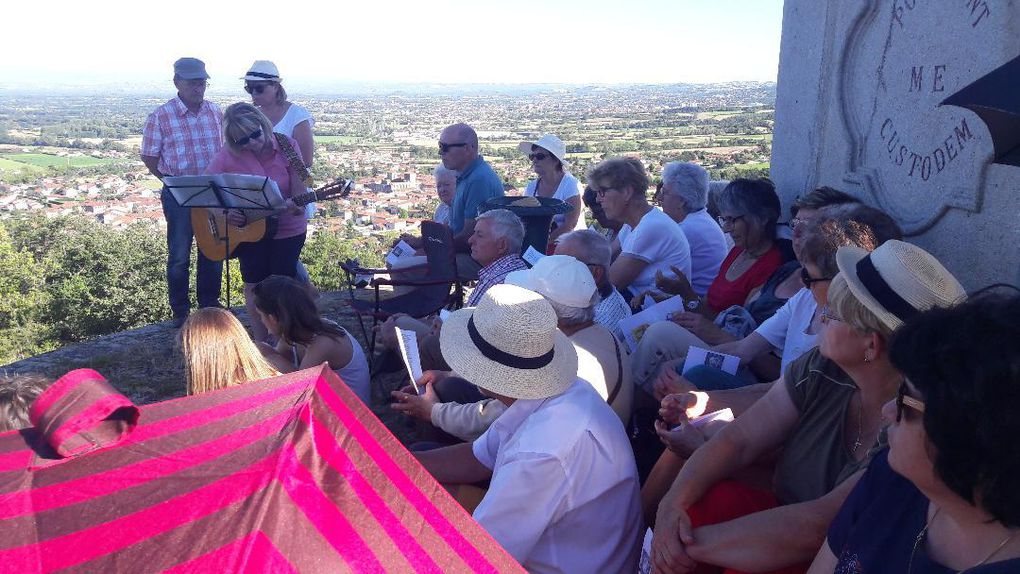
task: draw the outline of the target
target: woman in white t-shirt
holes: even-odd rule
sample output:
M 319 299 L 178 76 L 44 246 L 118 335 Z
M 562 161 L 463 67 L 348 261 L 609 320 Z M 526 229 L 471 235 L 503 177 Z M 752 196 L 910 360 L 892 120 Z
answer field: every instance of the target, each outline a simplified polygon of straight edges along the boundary
M 691 270 L 691 257 L 689 243 L 681 228 L 666 214 L 649 204 L 647 194 L 650 182 L 644 167 L 638 159 L 630 157 L 605 159 L 589 172 L 588 181 L 607 217 L 624 224 L 613 244 L 614 252 L 620 253 L 609 269 L 610 280 L 621 293 L 627 290 L 630 297 L 654 289 L 657 271 L 669 275 L 674 267 L 689 277 Z
M 524 193 L 527 196 L 550 197 L 562 200 L 572 207 L 570 212 L 554 215 L 552 230 L 547 243 L 552 244 L 563 234 L 572 231 L 587 228 L 584 219 L 581 215 L 582 204 L 581 197 L 581 187 L 579 181 L 565 169 L 565 144 L 556 136 L 548 134 L 535 141 L 527 141 L 519 143 L 519 150 L 527 155 L 538 178 L 529 182 Z
M 242 78 L 245 82 L 244 90 L 251 95 L 252 103 L 262 111 L 274 126 L 274 131 L 294 138 L 298 143 L 302 157 L 306 166 L 310 167 L 313 161 L 314 145 L 313 132 L 314 120 L 306 109 L 287 100 L 287 95 L 282 85 L 277 67 L 271 61 L 259 60 L 254 62 L 246 75 Z

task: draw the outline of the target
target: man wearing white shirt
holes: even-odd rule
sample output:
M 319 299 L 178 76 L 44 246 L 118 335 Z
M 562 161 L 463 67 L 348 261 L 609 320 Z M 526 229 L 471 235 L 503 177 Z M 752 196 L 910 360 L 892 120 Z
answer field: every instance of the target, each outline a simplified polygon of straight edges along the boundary
M 477 308 L 457 310 L 445 321 L 440 343 L 454 370 L 509 407 L 477 441 L 415 454 L 424 466 L 443 484 L 464 484 L 490 479 L 490 488 L 473 514 L 476 520 L 530 572 L 632 572 L 636 570 L 642 526 L 638 501 L 638 477 L 630 446 L 622 423 L 590 384 L 577 378 L 577 355 L 569 339 L 556 328 L 557 318 L 550 304 L 539 294 L 513 285 L 495 285 L 483 296 Z
M 677 222 L 687 238 L 690 247 L 691 261 L 691 274 L 689 280 L 695 292 L 704 297 L 718 274 L 720 267 L 728 252 L 728 248 L 725 235 L 718 223 L 707 211 L 709 187 L 709 174 L 700 166 L 694 163 L 672 162 L 665 165 L 662 172 L 662 185 L 659 191 L 659 203 L 664 213 Z

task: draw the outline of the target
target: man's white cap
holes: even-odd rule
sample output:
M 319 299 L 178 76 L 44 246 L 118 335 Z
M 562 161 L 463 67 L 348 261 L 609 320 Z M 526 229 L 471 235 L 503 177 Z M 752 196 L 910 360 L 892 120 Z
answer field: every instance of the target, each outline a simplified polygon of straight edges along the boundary
M 595 281 L 587 265 L 570 256 L 564 255 L 552 255 L 541 258 L 530 270 L 516 271 L 508 274 L 504 282 L 536 292 L 556 303 L 570 307 L 581 308 L 589 308 L 593 296 L 597 288 Z

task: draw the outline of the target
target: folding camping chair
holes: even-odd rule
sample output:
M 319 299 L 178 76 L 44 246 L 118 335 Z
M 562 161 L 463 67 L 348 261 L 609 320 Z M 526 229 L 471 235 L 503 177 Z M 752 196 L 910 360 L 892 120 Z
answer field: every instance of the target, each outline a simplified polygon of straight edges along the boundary
M 381 269 L 361 268 L 354 260 L 339 264 L 347 276 L 351 304 L 357 313 L 368 350 L 369 361 L 374 357 L 375 337 L 375 327 L 379 322 L 396 313 L 405 313 L 418 319 L 435 313 L 445 307 L 458 308 L 462 306 L 464 288 L 458 278 L 453 235 L 449 227 L 432 221 L 423 221 L 421 225 L 422 238 L 426 255 L 426 264 L 399 269 Z M 374 290 L 374 301 L 361 300 L 355 297 L 354 290 L 357 275 L 388 274 L 390 278 L 376 277 L 369 284 Z M 409 292 L 387 299 L 380 299 L 380 289 L 382 285 L 416 287 Z M 373 331 L 369 336 L 362 315 L 371 312 Z

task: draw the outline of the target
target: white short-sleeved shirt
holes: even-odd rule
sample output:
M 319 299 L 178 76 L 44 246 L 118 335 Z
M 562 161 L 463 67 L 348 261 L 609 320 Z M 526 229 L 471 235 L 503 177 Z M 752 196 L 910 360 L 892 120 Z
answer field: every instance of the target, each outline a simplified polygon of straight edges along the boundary
M 295 127 L 301 123 L 307 121 L 310 128 L 314 128 L 314 120 L 309 112 L 301 106 L 291 103 L 291 104 L 282 119 L 274 125 L 273 131 L 279 133 L 292 137 Z
M 565 172 L 563 177 L 553 196 L 554 198 L 566 201 L 572 197 L 581 195 L 582 190 L 580 182 L 569 172 Z M 530 180 L 523 195 L 527 196 L 534 196 L 536 192 L 538 180 Z M 573 230 L 587 229 L 583 213 L 579 215 L 577 223 Z M 558 227 L 564 224 L 566 214 L 558 214 L 553 217 L 554 222 Z
M 587 572 L 634 572 L 637 566 L 642 520 L 640 515 L 638 477 L 633 455 L 622 423 L 589 383 L 578 378 L 563 394 L 540 400 L 516 400 L 472 446 L 476 459 L 493 470 L 489 490 L 472 516 L 527 570 L 534 573 Z
M 649 263 L 628 288 L 633 295 L 655 288 L 656 272 L 660 270 L 668 277 L 673 275 L 669 267 L 675 266 L 687 276 L 691 277 L 691 258 L 690 247 L 685 234 L 671 218 L 659 209 L 654 207 L 644 215 L 635 228 L 625 224 L 621 229 L 619 236 L 621 252 Z
M 804 287 L 780 307 L 773 316 L 763 322 L 755 331 L 773 346 L 781 351 L 781 372 L 785 373 L 787 365 L 817 345 L 817 333 L 812 330 L 812 322 L 817 306 L 816 302 L 810 290 Z
M 695 292 L 702 296 L 706 295 L 709 288 L 719 272 L 720 267 L 729 250 L 726 240 L 726 235 L 717 222 L 705 209 L 688 214 L 679 224 L 687 238 L 690 248 L 692 273 L 689 279 Z

